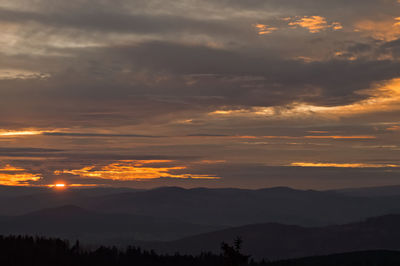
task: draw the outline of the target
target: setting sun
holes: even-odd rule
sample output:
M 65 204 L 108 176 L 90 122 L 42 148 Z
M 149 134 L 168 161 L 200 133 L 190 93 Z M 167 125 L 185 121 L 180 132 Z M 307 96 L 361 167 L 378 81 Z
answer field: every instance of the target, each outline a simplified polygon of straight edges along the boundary
M 66 188 L 66 184 L 62 183 L 55 183 L 57 184 L 48 185 L 48 187 L 52 188 L 63 189 L 61 188 Z

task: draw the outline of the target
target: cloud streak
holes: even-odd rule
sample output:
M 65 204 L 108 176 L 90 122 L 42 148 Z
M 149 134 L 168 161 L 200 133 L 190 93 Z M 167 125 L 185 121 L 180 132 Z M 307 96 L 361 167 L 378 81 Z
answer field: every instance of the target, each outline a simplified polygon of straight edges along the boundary
M 375 164 L 355 163 L 317 163 L 299 162 L 295 162 L 290 164 L 290 166 L 301 167 L 317 167 L 322 168 L 326 167 L 331 168 L 399 168 L 400 166 L 400 165 L 394 164 Z

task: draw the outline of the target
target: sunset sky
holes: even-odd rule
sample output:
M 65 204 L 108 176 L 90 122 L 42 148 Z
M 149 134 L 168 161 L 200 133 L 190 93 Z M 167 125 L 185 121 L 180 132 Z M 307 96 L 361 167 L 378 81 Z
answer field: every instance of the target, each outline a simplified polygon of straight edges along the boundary
M 278 186 L 308 189 L 322 189 L 390 185 L 400 185 L 400 0 L 177 0 L 173 1 L 157 0 L 0 0 L 0 185 L 25 186 L 49 186 L 60 182 L 72 186 L 105 186 L 147 188 L 163 186 L 260 188 Z

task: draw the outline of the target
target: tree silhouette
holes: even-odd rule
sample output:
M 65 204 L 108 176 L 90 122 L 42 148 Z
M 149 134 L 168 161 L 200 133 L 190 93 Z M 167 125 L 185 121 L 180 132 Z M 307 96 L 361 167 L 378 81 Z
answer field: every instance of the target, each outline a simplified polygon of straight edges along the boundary
M 248 265 L 248 261 L 250 256 L 242 254 L 241 249 L 243 241 L 240 237 L 237 237 L 234 241 L 234 245 L 232 246 L 224 242 L 222 242 L 221 246 L 224 262 L 224 266 L 241 266 Z

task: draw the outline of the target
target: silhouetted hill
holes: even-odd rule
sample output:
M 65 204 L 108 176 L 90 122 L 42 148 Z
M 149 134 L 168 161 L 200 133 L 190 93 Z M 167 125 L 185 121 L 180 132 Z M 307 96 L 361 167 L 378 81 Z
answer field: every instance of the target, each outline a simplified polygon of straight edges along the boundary
M 155 243 L 146 245 L 147 248 L 154 248 L 160 252 L 174 252 L 178 251 L 187 254 L 198 254 L 203 251 L 217 252 L 220 248 L 219 244 L 222 240 L 227 242 L 239 236 L 244 240 L 243 248 L 244 254 L 251 254 L 256 258 L 282 259 L 338 253 L 363 250 L 375 250 L 379 249 L 400 250 L 400 215 L 388 215 L 382 217 L 370 218 L 363 222 L 332 226 L 309 228 L 292 225 L 285 225 L 273 223 L 249 225 L 240 227 L 231 228 L 223 230 L 190 237 L 179 240 L 166 243 Z
M 98 198 L 106 197 L 109 195 L 141 191 L 136 189 L 126 188 L 105 188 L 101 187 L 97 188 L 71 188 L 63 190 L 57 190 L 40 187 L 14 187 L 0 186 L 0 214 L 5 215 L 20 215 L 37 210 L 48 208 L 52 208 L 65 205 L 74 205 L 84 207 L 82 204 L 88 201 L 94 200 Z
M 374 251 L 363 251 L 347 253 L 340 254 L 336 254 L 303 258 L 272 262 L 271 262 L 266 265 L 273 266 L 391 266 L 400 265 L 400 251 L 376 250 Z
M 383 186 L 381 187 L 377 187 L 355 188 L 351 188 L 345 189 L 335 190 L 335 192 L 350 196 L 365 197 L 385 197 L 396 196 L 400 196 L 400 186 Z
M 222 226 L 237 226 L 251 224 L 271 222 L 309 226 L 318 226 L 353 222 L 373 216 L 379 216 L 391 213 L 400 213 L 400 196 L 380 197 L 369 197 L 351 196 L 341 193 L 329 191 L 298 190 L 282 187 L 256 190 L 236 189 L 214 189 L 202 188 L 186 189 L 175 187 L 166 187 L 150 190 L 115 189 L 109 188 L 53 190 L 33 190 L 32 194 L 22 193 L 14 196 L 8 192 L 3 198 L 0 190 L 0 215 L 20 215 L 37 210 L 47 208 L 52 208 L 65 205 L 73 205 L 103 213 L 122 213 L 143 216 L 149 216 L 164 219 L 178 219 L 186 223 Z
M 159 217 L 178 217 L 186 222 L 235 226 L 258 223 L 273 222 L 312 226 L 333 224 L 350 222 L 373 216 L 377 216 L 395 212 L 400 209 L 400 198 L 371 198 L 352 197 L 332 192 L 324 192 L 308 190 L 306 191 L 287 188 L 276 188 L 256 190 L 232 189 L 215 189 L 197 188 L 193 189 L 171 188 L 161 188 L 147 191 L 131 192 L 111 195 L 86 202 L 86 206 L 92 209 L 99 209 Z
M 19 216 L 5 217 L 0 217 L 0 234 L 20 234 L 50 236 L 62 237 L 70 239 L 79 239 L 91 243 L 100 243 L 105 244 L 110 243 L 117 244 L 130 243 L 134 240 L 169 240 L 212 230 L 214 230 L 218 227 L 191 224 L 169 219 L 163 219 L 127 214 L 108 214 L 86 210 L 76 206 L 70 205 L 57 208 L 46 209 Z

